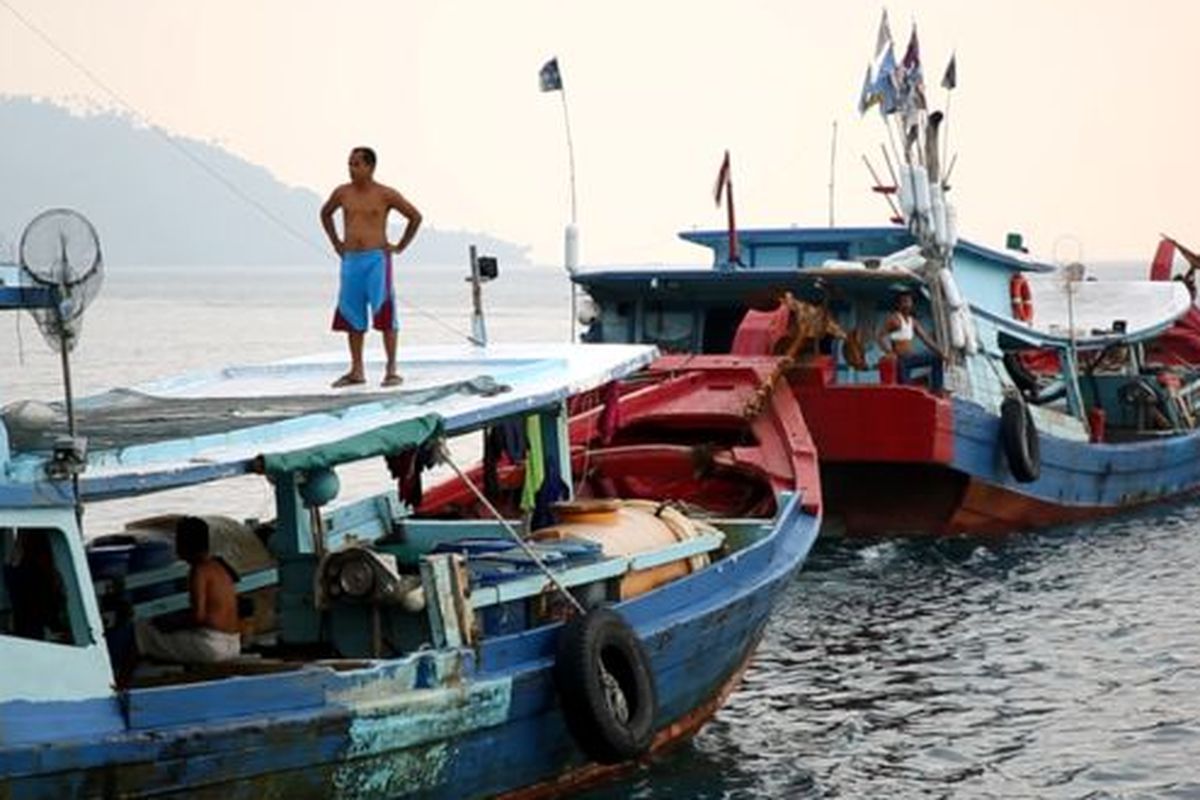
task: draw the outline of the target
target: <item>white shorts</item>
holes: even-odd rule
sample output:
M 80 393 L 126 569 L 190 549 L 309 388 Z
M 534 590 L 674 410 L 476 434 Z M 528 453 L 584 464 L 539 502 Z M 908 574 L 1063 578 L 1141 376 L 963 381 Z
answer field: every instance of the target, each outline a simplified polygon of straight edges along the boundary
M 196 664 L 221 662 L 235 658 L 240 654 L 240 634 L 228 633 L 205 628 L 189 629 L 171 632 L 162 632 L 148 620 L 139 620 L 134 627 L 138 653 L 165 661 Z

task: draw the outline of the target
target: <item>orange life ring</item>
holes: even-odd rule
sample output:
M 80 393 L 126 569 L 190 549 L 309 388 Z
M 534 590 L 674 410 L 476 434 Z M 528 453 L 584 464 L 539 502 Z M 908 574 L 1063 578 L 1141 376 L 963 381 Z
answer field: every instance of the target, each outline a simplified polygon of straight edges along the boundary
M 1010 282 L 1010 294 L 1012 306 L 1012 314 L 1014 319 L 1027 323 L 1032 321 L 1034 312 L 1030 286 L 1024 275 L 1018 272 L 1013 275 Z

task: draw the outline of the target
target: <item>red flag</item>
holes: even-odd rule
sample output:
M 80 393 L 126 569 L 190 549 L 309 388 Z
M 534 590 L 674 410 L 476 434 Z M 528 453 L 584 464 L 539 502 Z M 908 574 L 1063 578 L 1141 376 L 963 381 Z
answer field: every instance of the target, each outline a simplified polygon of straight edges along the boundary
M 719 207 L 722 201 L 722 196 L 730 179 L 730 158 L 728 150 L 724 153 L 724 158 L 720 167 L 714 189 L 714 202 Z
M 727 197 L 727 215 L 729 243 L 729 252 L 728 261 L 732 264 L 741 264 L 736 228 L 729 150 L 726 150 L 718 175 L 714 191 L 714 199 L 717 205 L 721 205 L 723 195 Z

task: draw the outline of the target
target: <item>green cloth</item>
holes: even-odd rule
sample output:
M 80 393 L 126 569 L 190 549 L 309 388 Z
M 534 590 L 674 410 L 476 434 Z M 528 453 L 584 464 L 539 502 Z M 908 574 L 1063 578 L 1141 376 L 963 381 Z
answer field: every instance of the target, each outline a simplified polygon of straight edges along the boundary
M 266 453 L 262 454 L 263 470 L 268 476 L 298 471 L 308 471 L 377 456 L 392 455 L 419 445 L 443 432 L 442 418 L 434 413 L 424 416 L 380 427 L 338 440 L 284 453 Z
M 541 428 L 541 419 L 537 414 L 525 418 L 527 446 L 525 477 L 520 504 L 521 511 L 528 512 L 533 510 L 536 504 L 536 496 L 543 483 L 545 474 L 545 466 Z

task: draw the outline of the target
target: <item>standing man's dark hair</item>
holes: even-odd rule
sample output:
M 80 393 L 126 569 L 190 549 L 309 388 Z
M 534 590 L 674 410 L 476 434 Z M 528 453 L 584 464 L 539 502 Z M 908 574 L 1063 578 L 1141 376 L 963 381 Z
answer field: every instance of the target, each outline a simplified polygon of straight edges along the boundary
M 375 151 L 371 147 L 363 146 L 358 146 L 353 149 L 352 153 L 357 153 L 361 155 L 366 165 L 373 168 L 377 165 L 377 156 Z
M 322 225 L 341 262 L 339 297 L 332 326 L 334 330 L 346 332 L 351 361 L 349 370 L 332 384 L 336 388 L 365 383 L 363 347 L 366 330 L 371 325 L 381 331 L 387 360 L 382 386 L 389 387 L 401 384 L 396 361 L 398 321 L 392 275 L 391 257 L 404 251 L 415 236 L 422 220 L 421 213 L 397 191 L 374 180 L 376 153 L 370 147 L 358 146 L 351 151 L 348 164 L 351 181 L 335 188 L 321 210 Z M 387 217 L 393 209 L 408 221 L 398 244 L 390 245 L 387 238 Z M 339 208 L 343 213 L 343 237 L 339 238 L 333 218 Z

